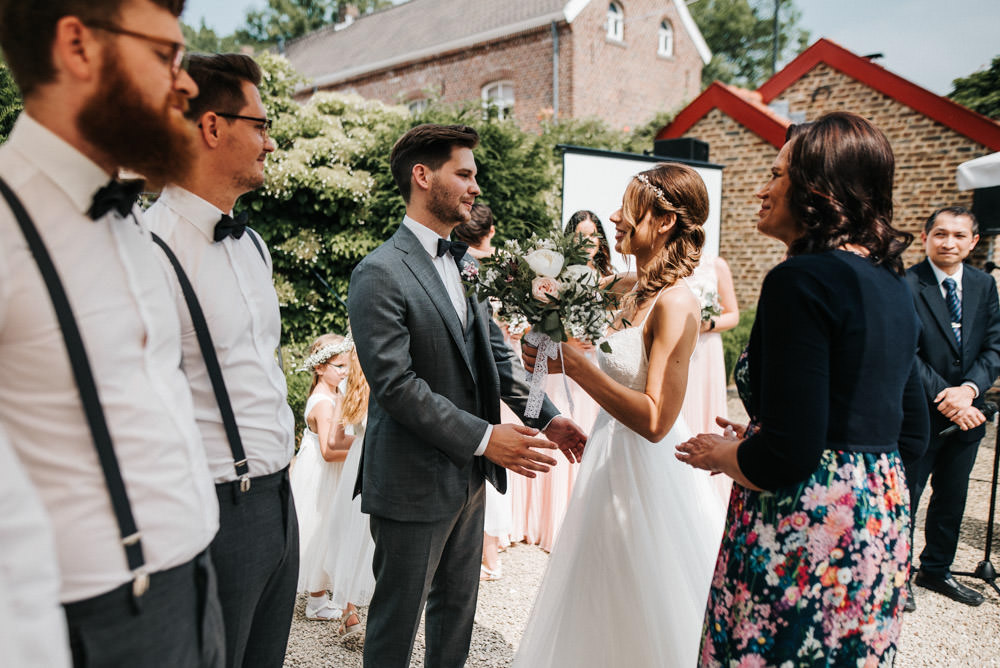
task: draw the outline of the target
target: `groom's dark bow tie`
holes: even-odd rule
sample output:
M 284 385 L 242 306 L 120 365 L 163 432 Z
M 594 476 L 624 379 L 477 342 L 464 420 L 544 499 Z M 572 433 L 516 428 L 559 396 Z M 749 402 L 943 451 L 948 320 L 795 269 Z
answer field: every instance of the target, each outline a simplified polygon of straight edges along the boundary
M 119 181 L 113 178 L 108 184 L 102 187 L 94 194 L 92 203 L 86 214 L 93 220 L 97 220 L 113 209 L 122 217 L 127 217 L 142 191 L 145 183 L 141 180 Z
M 437 252 L 437 257 L 441 257 L 446 253 L 450 253 L 454 258 L 456 263 L 461 261 L 468 249 L 468 244 L 460 241 L 451 241 L 444 239 L 438 239 Z
M 223 214 L 220 220 L 216 225 L 214 229 L 214 239 L 216 242 L 221 241 L 229 235 L 238 240 L 244 234 L 248 221 L 248 213 L 244 210 L 233 218 L 227 214 Z

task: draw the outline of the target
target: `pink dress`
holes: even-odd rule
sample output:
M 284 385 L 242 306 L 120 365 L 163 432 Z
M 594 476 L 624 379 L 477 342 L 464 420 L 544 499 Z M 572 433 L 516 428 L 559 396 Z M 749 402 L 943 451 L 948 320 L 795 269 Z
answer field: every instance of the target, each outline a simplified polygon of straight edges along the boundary
M 562 523 L 571 495 L 579 464 L 569 462 L 560 451 L 552 455 L 559 463 L 548 472 L 537 474 L 533 480 L 516 474 L 508 474 L 508 493 L 511 497 L 512 515 L 511 541 L 523 541 L 541 546 L 545 551 L 551 551 Z M 584 432 L 590 433 L 599 409 L 596 403 L 571 379 L 561 374 L 553 374 L 546 378 L 546 394 L 563 416 L 570 417 L 580 425 Z M 506 406 L 502 406 L 502 421 L 507 422 L 520 422 Z M 520 356 L 520 345 L 515 342 L 511 345 Z M 587 354 L 596 365 L 596 356 L 592 352 Z M 573 408 L 571 412 L 568 396 L 572 397 Z
M 700 334 L 690 363 L 687 388 L 681 413 L 692 433 L 711 433 L 722 434 L 723 430 L 714 422 L 717 415 L 727 419 L 727 399 L 725 366 L 721 334 L 713 331 Z M 713 261 L 709 258 L 695 269 L 694 274 L 685 280 L 699 298 L 704 306 L 718 298 L 717 279 Z M 714 486 L 724 500 L 728 501 L 732 480 L 724 475 L 711 476 Z

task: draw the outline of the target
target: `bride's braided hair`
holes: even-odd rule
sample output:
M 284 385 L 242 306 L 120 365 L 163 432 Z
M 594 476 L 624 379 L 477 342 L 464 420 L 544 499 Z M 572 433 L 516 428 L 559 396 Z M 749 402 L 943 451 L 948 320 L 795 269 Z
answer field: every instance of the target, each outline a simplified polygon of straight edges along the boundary
M 707 218 L 709 206 L 707 189 L 700 175 L 690 167 L 677 163 L 659 163 L 651 169 L 641 172 L 630 183 L 623 198 L 622 217 L 632 229 L 622 241 L 623 252 L 629 252 L 637 224 L 649 212 L 656 221 L 672 214 L 676 217 L 675 224 L 663 247 L 646 272 L 639 276 L 634 293 L 630 294 L 626 306 L 638 306 L 664 288 L 691 274 L 699 262 L 705 239 L 704 224 Z

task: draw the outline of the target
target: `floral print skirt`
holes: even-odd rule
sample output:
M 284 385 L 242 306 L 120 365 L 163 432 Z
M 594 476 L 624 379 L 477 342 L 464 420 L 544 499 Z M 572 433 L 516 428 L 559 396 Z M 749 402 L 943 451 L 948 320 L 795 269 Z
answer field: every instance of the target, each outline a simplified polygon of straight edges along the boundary
M 804 483 L 770 492 L 755 492 L 734 484 L 723 538 L 707 606 L 699 663 L 703 666 L 743 667 L 748 666 L 890 666 L 894 662 L 909 569 L 910 520 L 908 494 L 899 453 L 870 454 L 827 450 L 817 469 Z

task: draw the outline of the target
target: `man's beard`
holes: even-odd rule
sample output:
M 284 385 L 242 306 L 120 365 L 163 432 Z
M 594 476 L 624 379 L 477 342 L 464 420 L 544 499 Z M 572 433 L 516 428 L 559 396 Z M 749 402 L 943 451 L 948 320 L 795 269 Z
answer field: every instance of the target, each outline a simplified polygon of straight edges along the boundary
M 165 184 L 187 173 L 193 163 L 194 153 L 194 128 L 190 121 L 175 116 L 171 110 L 183 96 L 172 88 L 159 110 L 146 102 L 141 92 L 120 66 L 117 53 L 112 52 L 102 67 L 100 84 L 96 93 L 86 102 L 77 119 L 77 127 L 85 139 L 107 155 L 118 166 L 137 172 L 154 184 Z
M 430 191 L 430 197 L 427 206 L 428 210 L 440 221 L 444 223 L 457 225 L 467 222 L 471 219 L 471 215 L 469 211 L 465 210 L 461 202 L 454 203 L 448 199 L 448 195 L 446 191 L 442 189 L 432 187 Z

